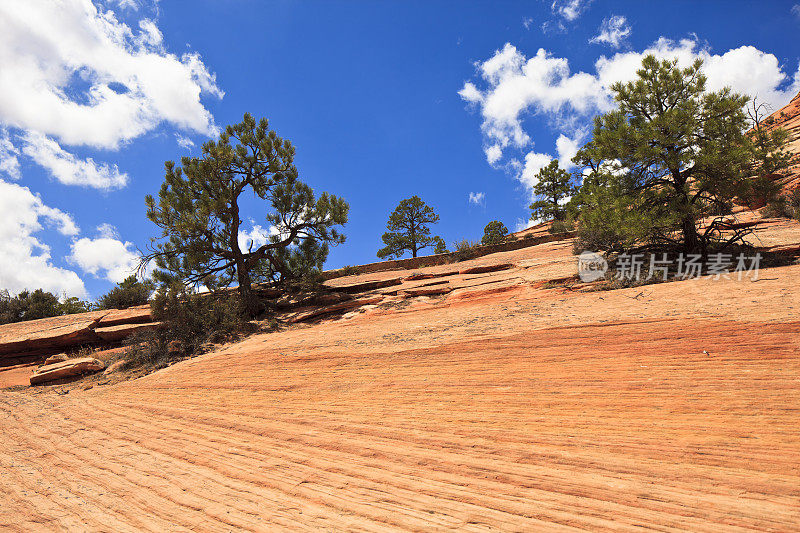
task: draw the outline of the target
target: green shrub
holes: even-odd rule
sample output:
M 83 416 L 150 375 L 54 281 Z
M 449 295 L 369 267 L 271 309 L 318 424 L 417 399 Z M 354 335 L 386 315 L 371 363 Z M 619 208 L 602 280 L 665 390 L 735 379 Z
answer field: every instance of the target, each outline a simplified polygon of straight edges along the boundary
M 344 276 L 350 276 L 359 274 L 359 270 L 357 266 L 351 265 L 347 265 L 343 267 L 340 270 Z
M 61 307 L 57 295 L 38 289 L 32 292 L 25 290 L 21 292 L 16 296 L 11 296 L 7 290 L 0 291 L 0 323 L 10 323 L 38 319 L 62 315 Z
M 464 238 L 463 240 L 454 242 L 453 245 L 454 249 L 453 254 L 455 262 L 461 262 L 478 256 L 477 250 L 480 246 L 480 243 L 470 241 Z
M 792 217 L 796 220 L 800 221 L 800 186 L 788 194 L 787 197 L 788 206 Z
M 764 207 L 762 211 L 762 216 L 766 218 L 794 218 L 794 211 L 791 206 L 789 200 L 784 196 L 778 196 Z
M 246 318 L 246 314 L 237 293 L 230 291 L 220 291 L 216 293 L 192 294 L 178 286 L 156 293 L 151 304 L 154 319 L 161 322 L 161 328 L 133 336 L 127 342 L 129 348 L 125 357 L 128 367 L 149 366 L 160 368 L 175 360 L 205 352 L 210 344 L 235 340 L 248 333 L 252 332 L 254 328 Z
M 447 249 L 445 241 L 439 236 L 434 236 L 434 249 L 433 254 L 442 254 L 449 253 L 449 250 Z
M 555 220 L 548 229 L 548 232 L 552 234 L 562 234 L 572 232 L 574 229 L 574 223 L 570 221 L 560 220 Z
M 121 282 L 107 293 L 99 298 L 98 303 L 98 308 L 103 309 L 124 309 L 133 306 L 147 304 L 151 295 L 155 288 L 154 283 L 150 280 L 145 280 L 139 281 L 134 274 Z

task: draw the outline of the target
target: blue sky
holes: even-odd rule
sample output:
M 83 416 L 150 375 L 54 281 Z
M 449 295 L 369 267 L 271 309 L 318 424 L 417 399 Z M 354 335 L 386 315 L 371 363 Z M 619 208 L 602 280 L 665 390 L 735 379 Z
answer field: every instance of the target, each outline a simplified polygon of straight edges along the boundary
M 342 195 L 351 204 L 346 243 L 332 250 L 327 268 L 375 261 L 388 215 L 400 200 L 417 193 L 442 216 L 434 231 L 450 243 L 464 238 L 478 240 L 486 223 L 498 218 L 512 230 L 525 225 L 535 171 L 555 156 L 565 162 L 586 137 L 591 117 L 610 108 L 608 84 L 632 75 L 645 50 L 686 61 L 699 56 L 706 60 L 711 88 L 728 84 L 780 108 L 800 89 L 797 46 L 792 44 L 800 26 L 800 7 L 793 2 L 611 2 L 576 0 L 463 2 L 393 1 L 111 0 L 64 0 L 58 11 L 42 0 L 0 3 L 0 286 L 15 292 L 27 286 L 95 298 L 128 272 L 136 253 L 157 230 L 144 216 L 144 194 L 156 193 L 163 179 L 163 161 L 197 153 L 216 127 L 239 121 L 244 112 L 269 118 L 271 127 L 296 145 L 299 174 L 316 190 Z M 246 230 L 257 237 L 265 222 L 252 202 L 247 225 Z

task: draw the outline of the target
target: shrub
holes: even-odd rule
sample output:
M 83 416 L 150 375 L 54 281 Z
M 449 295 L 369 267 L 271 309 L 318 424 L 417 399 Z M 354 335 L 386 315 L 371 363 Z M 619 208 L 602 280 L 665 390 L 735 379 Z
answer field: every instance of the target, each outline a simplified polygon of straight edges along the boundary
M 90 302 L 81 300 L 76 297 L 71 297 L 65 299 L 60 305 L 61 314 L 65 315 L 89 312 L 96 309 L 96 305 Z
M 449 250 L 447 249 L 445 241 L 439 236 L 434 236 L 434 254 L 442 254 L 449 253 Z
M 356 275 L 360 272 L 359 271 L 358 267 L 353 265 L 346 265 L 340 269 L 342 273 L 345 276 L 349 276 Z
M 574 223 L 570 221 L 559 220 L 555 220 L 548 229 L 548 232 L 552 234 L 561 234 L 568 233 L 574 230 Z
M 777 196 L 775 199 L 768 203 L 762 211 L 762 216 L 766 218 L 794 218 L 794 213 L 788 199 L 784 196 Z
M 128 341 L 129 348 L 126 355 L 127 367 L 148 366 L 160 368 L 175 360 L 201 353 L 207 349 L 209 344 L 235 340 L 245 334 L 253 331 L 253 327 L 247 320 L 244 308 L 236 293 L 231 291 L 222 291 L 215 293 L 191 294 L 181 287 L 174 286 L 155 295 L 151 304 L 154 319 L 163 323 L 161 328 L 133 336 Z
M 133 306 L 147 304 L 154 289 L 154 283 L 150 280 L 145 280 L 139 281 L 135 275 L 131 275 L 98 299 L 98 308 L 103 309 L 124 309 Z
M 453 243 L 454 251 L 453 250 L 454 261 L 457 262 L 468 260 L 477 256 L 477 250 L 480 245 L 478 242 L 474 242 L 464 239 L 461 242 L 457 241 Z
M 800 187 L 790 192 L 787 197 L 788 204 L 791 215 L 796 220 L 800 221 Z
M 57 295 L 38 289 L 32 292 L 25 290 L 21 292 L 16 296 L 11 296 L 7 290 L 0 291 L 0 323 L 10 323 L 38 319 L 62 315 L 61 307 Z

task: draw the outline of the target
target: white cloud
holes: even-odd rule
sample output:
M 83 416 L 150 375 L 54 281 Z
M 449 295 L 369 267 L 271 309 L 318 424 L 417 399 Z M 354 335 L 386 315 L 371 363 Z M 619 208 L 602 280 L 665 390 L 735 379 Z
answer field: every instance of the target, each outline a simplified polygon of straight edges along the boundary
M 557 149 L 559 163 L 562 168 L 568 170 L 575 166 L 572 162 L 572 158 L 576 155 L 578 151 L 582 146 L 586 134 L 585 130 L 577 133 L 576 137 L 570 138 L 563 134 L 560 135 L 556 141 L 556 151 Z
M 240 229 L 238 235 L 238 241 L 240 248 L 244 251 L 249 250 L 252 244 L 252 250 L 254 250 L 268 242 L 270 236 L 278 234 L 278 230 L 273 226 L 266 228 L 254 223 L 251 219 L 251 229 L 247 231 Z
M 494 144 L 489 146 L 484 149 L 487 161 L 490 165 L 495 165 L 502 157 L 502 147 L 498 144 Z
M 525 156 L 524 166 L 518 177 L 519 181 L 530 191 L 539 182 L 537 174 L 540 170 L 548 165 L 554 158 L 548 154 L 544 153 L 529 152 Z
M 136 272 L 140 256 L 133 249 L 133 243 L 120 241 L 115 228 L 107 223 L 98 227 L 98 237 L 93 239 L 87 238 L 80 238 L 72 244 L 71 253 L 67 260 L 77 265 L 83 270 L 95 276 L 104 278 L 114 283 L 118 283 Z
M 43 230 L 46 225 L 53 227 L 64 236 L 75 236 L 79 231 L 73 220 L 68 214 L 44 204 L 40 198 L 25 187 L 0 180 L 0 288 L 7 289 L 13 293 L 17 293 L 25 289 L 42 289 L 59 294 L 64 293 L 69 296 L 85 297 L 87 293 L 82 281 L 75 272 L 54 266 L 51 261 L 50 248 L 42 242 L 35 234 Z
M 0 3 L 0 115 L 0 122 L 11 127 L 38 132 L 58 139 L 61 143 L 114 149 L 165 122 L 182 129 L 210 135 L 216 131 L 210 114 L 199 100 L 202 93 L 222 97 L 213 74 L 208 71 L 196 53 L 187 53 L 179 57 L 164 50 L 159 30 L 151 20 L 142 20 L 137 31 L 119 21 L 112 11 L 99 10 L 90 0 L 65 0 L 56 7 L 44 0 Z
M 19 159 L 18 161 L 19 150 L 11 141 L 7 129 L 0 129 L 0 173 L 4 173 L 13 180 L 17 180 L 21 178 Z
M 135 11 L 139 9 L 140 6 L 138 0 L 113 0 L 113 2 L 119 7 L 123 9 L 131 9 Z
M 609 107 L 609 101 L 597 78 L 587 73 L 571 74 L 566 58 L 553 58 L 545 49 L 539 49 L 534 57 L 527 59 L 512 44 L 508 43 L 496 53 L 477 68 L 488 88 L 481 92 L 473 83 L 467 82 L 459 93 L 467 102 L 478 103 L 484 119 L 482 128 L 489 144 L 504 147 L 511 145 L 521 148 L 530 143 L 530 138 L 521 125 L 521 114 L 529 112 L 555 115 L 567 111 L 579 113 L 586 113 L 596 109 Z
M 790 10 L 793 15 L 799 18 L 800 18 L 800 4 L 794 4 Z
M 534 226 L 540 223 L 540 221 L 536 220 L 529 219 L 525 220 L 521 218 L 517 218 L 515 225 L 515 229 L 514 232 L 519 232 Z
M 661 38 L 645 50 L 616 53 L 609 57 L 603 55 L 596 60 L 593 73 L 582 72 L 572 73 L 567 58 L 554 57 L 541 48 L 529 59 L 509 43 L 486 60 L 476 64 L 480 84 L 470 81 L 466 82 L 459 93 L 464 100 L 475 105 L 482 115 L 482 129 L 487 160 L 492 166 L 509 168 L 526 187 L 532 187 L 535 182 L 534 175 L 550 158 L 549 154 L 531 150 L 533 140 L 523 122 L 533 116 L 544 118 L 557 137 L 555 148 L 562 167 L 570 168 L 569 161 L 584 140 L 592 116 L 612 109 L 614 105 L 610 87 L 614 82 L 633 80 L 645 55 L 652 54 L 659 58 L 678 59 L 680 66 L 687 66 L 698 57 L 704 60 L 704 71 L 708 78 L 707 88 L 713 91 L 728 85 L 738 92 L 753 96 L 777 109 L 786 104 L 800 89 L 800 69 L 790 76 L 773 54 L 763 52 L 752 46 L 744 46 L 714 55 L 695 40 L 686 39 L 677 41 Z M 518 161 L 524 154 L 524 163 Z
M 593 0 L 554 0 L 551 5 L 551 9 L 553 13 L 569 21 L 573 21 L 579 17 L 588 8 L 592 1 Z
M 52 176 L 65 185 L 76 185 L 103 189 L 122 188 L 128 183 L 128 175 L 119 171 L 117 165 L 109 165 L 95 162 L 91 157 L 81 160 L 73 154 L 63 150 L 57 142 L 41 134 L 30 132 L 23 136 L 24 146 L 22 151 L 38 164 L 49 171 Z
M 195 143 L 191 139 L 177 133 L 176 132 L 175 136 L 177 144 L 182 148 L 189 150 L 195 146 Z
M 524 26 L 526 30 L 530 29 L 534 21 L 534 19 L 530 17 L 527 17 L 523 19 L 523 26 Z
M 470 192 L 468 200 L 470 204 L 476 205 L 480 205 L 484 203 L 485 197 L 485 192 Z
M 615 48 L 619 48 L 624 40 L 631 35 L 631 28 L 627 21 L 626 17 L 615 15 L 602 21 L 598 34 L 589 41 L 591 43 L 602 43 L 607 44 Z

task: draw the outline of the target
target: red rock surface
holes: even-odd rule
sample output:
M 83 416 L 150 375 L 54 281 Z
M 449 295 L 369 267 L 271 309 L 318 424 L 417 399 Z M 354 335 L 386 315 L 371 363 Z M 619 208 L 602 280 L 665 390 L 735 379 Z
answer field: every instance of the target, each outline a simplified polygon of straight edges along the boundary
M 66 348 L 86 343 L 95 342 L 99 340 L 92 330 L 97 324 L 104 312 L 92 312 L 17 323 L 0 326 L 0 360 L 12 361 L 24 354 L 46 354 L 62 351 Z
M 67 395 L 0 392 L 0 434 L 12 445 L 0 447 L 0 530 L 127 530 L 540 531 L 580 530 L 603 531 L 792 531 L 800 521 L 800 322 L 800 263 L 763 270 L 759 279 L 698 279 L 617 290 L 588 292 L 545 284 L 547 280 L 575 278 L 575 261 L 569 240 L 480 257 L 457 267 L 512 264 L 507 270 L 460 275 L 449 265 L 419 269 L 426 277 L 361 294 L 375 302 L 269 334 L 261 334 L 136 380 L 84 390 L 76 387 Z M 755 241 L 763 247 L 800 245 L 800 223 L 768 220 L 756 226 Z M 413 289 L 436 280 L 454 289 L 446 295 L 403 298 L 379 291 Z M 397 278 L 408 274 L 396 271 L 329 280 L 330 287 Z
M 152 320 L 149 305 L 133 307 L 123 310 L 106 310 L 55 317 L 9 324 L 0 325 L 0 368 L 11 365 L 44 360 L 47 356 L 87 345 L 107 345 L 111 343 L 117 343 L 136 331 L 158 326 Z
M 89 357 L 76 358 L 39 367 L 30 377 L 30 384 L 35 385 L 54 381 L 62 379 L 100 371 L 104 369 L 105 365 L 102 361 Z
M 106 343 L 112 343 L 119 342 L 131 336 L 136 333 L 156 329 L 161 326 L 161 322 L 149 322 L 146 323 L 120 324 L 107 327 L 96 327 L 93 332 Z
M 136 306 L 120 310 L 109 310 L 100 320 L 98 326 L 103 327 L 114 326 L 124 324 L 131 324 L 152 322 L 153 319 L 151 313 L 150 305 Z

